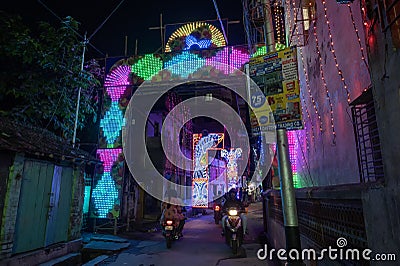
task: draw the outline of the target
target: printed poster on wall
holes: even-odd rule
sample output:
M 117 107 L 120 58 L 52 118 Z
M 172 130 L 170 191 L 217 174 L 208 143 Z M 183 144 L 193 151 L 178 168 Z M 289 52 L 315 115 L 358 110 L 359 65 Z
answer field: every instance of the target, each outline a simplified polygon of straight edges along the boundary
M 273 113 L 277 129 L 285 128 L 289 130 L 303 129 L 300 100 L 300 90 L 297 63 L 296 47 L 291 47 L 279 51 L 256 57 L 250 59 L 249 66 L 249 75 L 258 86 L 264 94 L 265 98 Z M 250 99 L 256 101 L 258 96 L 256 91 L 250 91 Z

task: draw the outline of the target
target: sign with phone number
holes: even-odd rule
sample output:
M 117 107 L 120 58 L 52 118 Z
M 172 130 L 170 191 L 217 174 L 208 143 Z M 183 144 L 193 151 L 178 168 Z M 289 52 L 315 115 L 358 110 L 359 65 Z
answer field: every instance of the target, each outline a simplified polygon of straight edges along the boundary
M 300 89 L 298 75 L 296 47 L 290 47 L 283 50 L 252 58 L 249 63 L 249 75 L 263 92 L 250 90 L 250 102 L 252 110 L 256 115 L 251 116 L 251 125 L 253 134 L 257 135 L 266 130 L 264 126 L 269 126 L 270 122 L 275 122 L 277 129 L 297 130 L 303 128 L 300 100 Z

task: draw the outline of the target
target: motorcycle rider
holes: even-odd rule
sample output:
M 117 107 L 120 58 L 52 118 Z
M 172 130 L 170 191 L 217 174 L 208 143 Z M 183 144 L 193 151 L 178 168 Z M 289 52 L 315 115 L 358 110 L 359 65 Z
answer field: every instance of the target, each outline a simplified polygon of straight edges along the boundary
M 240 217 L 242 221 L 243 230 L 244 234 L 247 234 L 247 218 L 243 212 L 245 208 L 242 202 L 236 197 L 237 193 L 237 192 L 236 188 L 231 188 L 229 191 L 227 197 L 226 195 L 226 200 L 222 208 L 224 215 L 222 219 L 222 233 L 220 234 L 224 235 L 225 231 L 225 228 L 228 217 L 227 213 L 229 208 L 231 208 L 235 207 L 239 209 L 240 213 Z
M 162 206 L 162 213 L 160 221 L 161 226 L 162 225 L 165 219 L 170 219 L 174 221 L 174 226 L 177 228 L 178 236 L 181 237 L 183 236 L 182 232 L 185 222 L 186 219 L 185 212 L 186 211 L 183 205 L 183 201 L 177 196 L 177 191 L 173 189 L 172 189 L 167 193 L 168 197 L 168 203 L 163 201 Z

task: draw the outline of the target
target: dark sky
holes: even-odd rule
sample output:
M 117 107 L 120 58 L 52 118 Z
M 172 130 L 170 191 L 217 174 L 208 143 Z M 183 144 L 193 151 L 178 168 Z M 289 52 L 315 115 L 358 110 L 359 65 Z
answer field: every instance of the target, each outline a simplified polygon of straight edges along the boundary
M 154 53 L 161 45 L 160 30 L 149 30 L 149 27 L 156 27 L 160 25 L 160 13 L 163 13 L 163 24 L 171 24 L 203 20 L 210 20 L 217 19 L 215 8 L 212 0 L 191 1 L 173 0 L 125 0 L 99 31 L 90 39 L 90 43 L 109 56 L 120 56 L 125 54 L 125 36 L 128 36 L 128 55 L 134 54 L 136 38 L 138 41 L 138 54 Z M 93 0 L 41 0 L 45 5 L 60 17 L 71 16 L 81 23 L 80 30 L 82 34 L 87 31 L 89 37 L 94 32 L 119 4 L 122 0 L 109 0 L 105 1 Z M 26 22 L 31 23 L 38 21 L 47 21 L 55 25 L 60 21 L 38 1 L 23 1 L 14 0 L 10 1 L 3 1 L 1 9 L 10 13 L 20 14 Z M 244 44 L 244 31 L 242 21 L 242 7 L 241 0 L 216 0 L 221 17 L 231 20 L 240 20 L 241 24 L 229 24 L 228 37 L 229 45 Z M 89 47 L 89 54 L 93 57 L 101 58 L 105 56 L 95 52 L 93 48 Z

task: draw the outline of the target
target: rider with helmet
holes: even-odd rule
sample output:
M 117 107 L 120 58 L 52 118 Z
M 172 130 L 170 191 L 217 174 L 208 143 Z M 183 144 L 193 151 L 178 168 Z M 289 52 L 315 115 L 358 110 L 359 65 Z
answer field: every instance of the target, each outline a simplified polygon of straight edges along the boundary
M 220 234 L 224 235 L 225 227 L 227 220 L 228 216 L 227 213 L 229 208 L 237 207 L 241 212 L 240 215 L 242 221 L 243 231 L 246 235 L 247 233 L 247 218 L 244 214 L 243 212 L 245 208 L 243 204 L 237 197 L 237 192 L 236 188 L 231 188 L 229 191 L 227 197 L 226 195 L 226 200 L 222 207 L 222 212 L 223 210 L 224 215 L 222 219 L 222 233 Z

